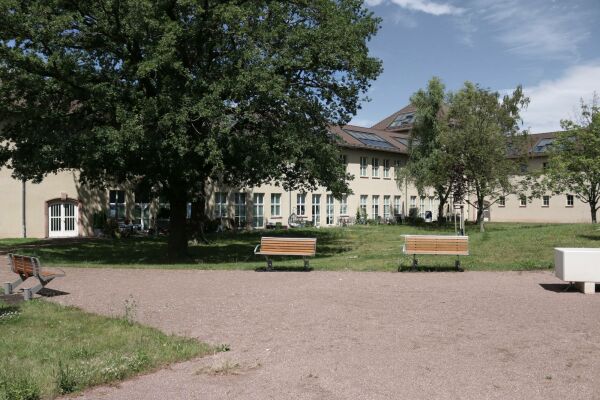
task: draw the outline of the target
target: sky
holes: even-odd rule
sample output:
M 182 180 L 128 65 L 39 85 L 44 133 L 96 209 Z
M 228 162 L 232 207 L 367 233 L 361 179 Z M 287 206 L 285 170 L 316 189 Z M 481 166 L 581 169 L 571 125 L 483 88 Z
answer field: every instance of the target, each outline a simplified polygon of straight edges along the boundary
M 424 88 L 432 75 L 441 78 L 448 90 L 455 91 L 467 80 L 502 93 L 510 92 L 518 85 L 522 85 L 526 96 L 530 97 L 530 104 L 522 114 L 524 128 L 536 133 L 560 130 L 560 119 L 575 117 L 581 99 L 591 101 L 594 92 L 600 93 L 600 0 L 369 0 L 365 0 L 366 6 L 382 19 L 380 31 L 369 43 L 370 54 L 382 60 L 384 71 L 373 84 L 366 96 L 371 100 L 361 102 L 362 107 L 351 123 L 360 126 L 371 126 L 409 103 L 410 96 L 420 88 Z

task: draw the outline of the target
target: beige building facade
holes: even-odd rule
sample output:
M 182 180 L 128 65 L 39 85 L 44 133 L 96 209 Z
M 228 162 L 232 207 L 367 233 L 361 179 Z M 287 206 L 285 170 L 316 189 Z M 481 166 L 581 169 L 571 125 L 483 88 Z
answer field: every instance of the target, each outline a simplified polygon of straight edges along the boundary
M 276 183 L 252 188 L 226 188 L 211 184 L 207 185 L 207 213 L 210 217 L 223 220 L 222 226 L 260 229 L 299 222 L 309 223 L 319 227 L 336 226 L 355 222 L 358 210 L 363 217 L 382 221 L 394 221 L 407 216 L 410 209 L 415 207 L 419 216 L 428 220 L 436 220 L 438 205 L 432 191 L 420 195 L 412 185 L 399 185 L 395 178 L 397 169 L 406 164 L 408 155 L 408 140 L 415 109 L 409 105 L 370 128 L 352 126 L 334 127 L 330 130 L 340 145 L 347 170 L 354 177 L 350 183 L 351 192 L 338 200 L 323 188 L 312 192 L 287 191 Z M 4 168 L 0 170 L 0 238 L 14 238 L 21 237 L 50 238 L 88 236 L 93 235 L 97 219 L 107 218 L 133 225 L 140 229 L 154 228 L 160 218 L 160 203 L 125 188 L 90 189 L 80 185 L 76 171 L 64 171 L 47 176 L 42 183 L 21 182 L 12 178 L 8 169 Z M 534 222 L 573 223 L 590 221 L 589 206 L 568 193 L 560 193 L 529 201 L 512 194 L 492 205 L 487 216 L 489 221 L 506 222 Z M 531 170 L 545 168 L 547 146 L 552 141 L 553 134 L 531 135 L 532 149 L 527 168 Z M 467 206 L 466 215 L 469 220 L 475 220 L 476 210 Z M 448 204 L 446 215 L 453 210 Z

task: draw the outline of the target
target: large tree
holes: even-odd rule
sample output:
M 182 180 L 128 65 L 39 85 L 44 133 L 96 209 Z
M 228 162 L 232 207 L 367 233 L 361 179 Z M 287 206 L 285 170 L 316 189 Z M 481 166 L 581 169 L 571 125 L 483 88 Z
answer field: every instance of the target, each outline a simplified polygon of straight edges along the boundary
M 405 168 L 401 170 L 399 175 L 400 181 L 407 179 L 413 182 L 421 194 L 428 188 L 433 188 L 438 201 L 438 222 L 443 223 L 444 208 L 453 189 L 454 176 L 453 161 L 440 141 L 442 133 L 446 127 L 445 108 L 446 97 L 445 86 L 439 78 L 433 77 L 428 83 L 427 88 L 418 90 L 410 98 L 411 104 L 416 108 L 414 123 L 411 133 L 410 155 L 409 160 Z
M 597 223 L 597 213 L 600 208 L 600 106 L 598 102 L 598 96 L 595 94 L 591 103 L 585 103 L 582 99 L 579 117 L 575 120 L 562 120 L 561 125 L 564 130 L 557 133 L 549 151 L 548 167 L 541 172 L 541 179 L 537 181 L 533 192 L 534 196 L 540 196 L 548 192 L 562 192 L 571 193 L 584 203 L 589 204 L 592 223 Z
M 528 104 L 528 98 L 524 96 L 521 87 L 516 88 L 512 94 L 501 97 L 499 93 L 481 87 L 467 81 L 462 89 L 450 96 L 448 117 L 448 128 L 439 139 L 451 158 L 456 170 L 461 171 L 462 178 L 474 196 L 474 202 L 467 197 L 466 201 L 477 209 L 477 222 L 480 226 L 480 230 L 484 231 L 484 212 L 501 197 L 518 190 L 518 182 L 513 178 L 518 172 L 524 154 L 522 150 L 527 136 L 523 131 L 519 136 L 520 110 Z
M 347 191 L 347 175 L 338 161 L 337 150 L 327 134 L 329 124 L 345 124 L 357 110 L 359 98 L 382 69 L 379 60 L 369 56 L 366 42 L 376 33 L 379 21 L 357 0 L 226 1 L 209 0 L 0 0 L 0 120 L 6 124 L 0 134 L 0 160 L 7 162 L 16 178 L 40 180 L 47 174 L 65 169 L 79 169 L 82 182 L 98 184 L 132 181 L 156 189 L 169 200 L 171 207 L 169 254 L 176 257 L 187 253 L 186 204 L 202 194 L 205 182 L 211 178 L 228 185 L 251 186 L 275 179 L 291 189 L 324 186 L 337 195 Z

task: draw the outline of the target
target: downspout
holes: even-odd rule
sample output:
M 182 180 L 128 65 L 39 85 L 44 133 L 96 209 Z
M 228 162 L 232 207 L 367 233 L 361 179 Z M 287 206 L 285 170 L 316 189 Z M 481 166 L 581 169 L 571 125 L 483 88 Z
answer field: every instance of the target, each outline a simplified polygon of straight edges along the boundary
M 27 238 L 26 217 L 26 180 L 22 180 L 22 230 L 23 238 Z

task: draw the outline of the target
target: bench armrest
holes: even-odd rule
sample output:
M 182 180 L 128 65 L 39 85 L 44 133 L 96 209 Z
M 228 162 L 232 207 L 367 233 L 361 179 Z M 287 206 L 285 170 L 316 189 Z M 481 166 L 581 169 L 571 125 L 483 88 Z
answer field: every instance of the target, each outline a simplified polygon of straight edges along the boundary
M 256 246 L 254 250 L 254 254 L 255 254 L 257 253 L 259 248 L 260 248 L 260 244 L 256 245 Z

